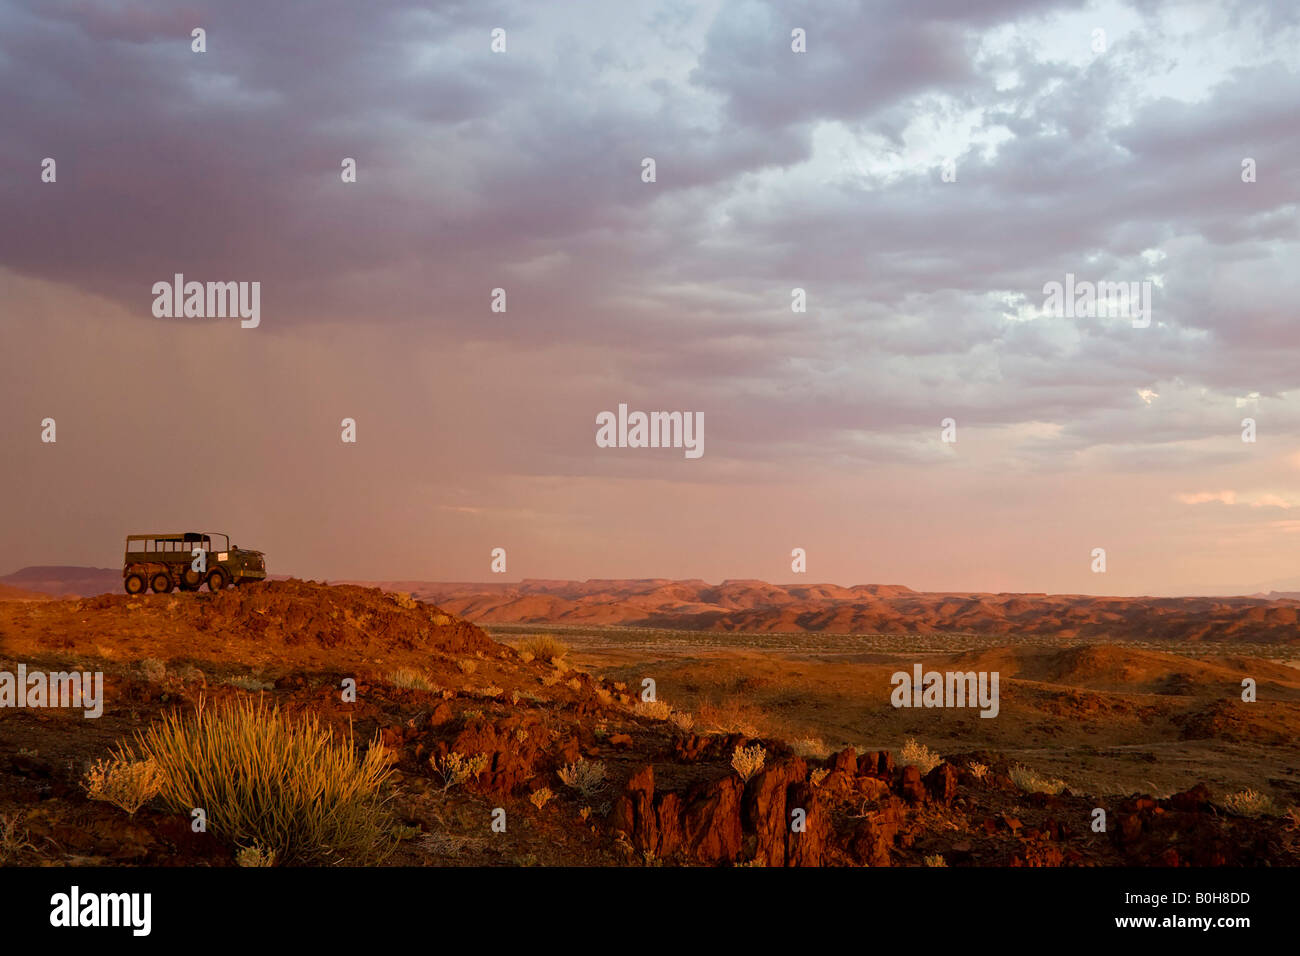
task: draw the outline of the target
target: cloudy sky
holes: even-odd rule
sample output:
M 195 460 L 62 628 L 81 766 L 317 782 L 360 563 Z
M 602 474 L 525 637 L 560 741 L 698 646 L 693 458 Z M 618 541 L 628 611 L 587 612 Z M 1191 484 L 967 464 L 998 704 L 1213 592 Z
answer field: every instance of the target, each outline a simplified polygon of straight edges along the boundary
M 0 574 L 28 564 L 116 564 L 126 532 L 211 527 L 267 552 L 271 570 L 321 578 L 703 577 L 792 581 L 791 548 L 807 549 L 809 581 L 907 583 L 915 588 L 1179 594 L 1300 586 L 1300 6 L 1260 2 L 849 0 L 680 2 L 108 2 L 0 0 Z M 155 318 L 153 283 L 186 280 L 261 282 L 260 326 L 245 330 L 236 318 Z M 595 416 L 618 408 L 702 412 L 705 450 L 596 447 Z M 1150 282 L 1150 325 L 1111 315 L 1055 315 L 1043 287 L 1070 272 L 1083 282 Z M 494 547 L 507 550 L 506 574 L 489 572 Z M 342 419 L 356 419 L 356 443 L 341 441 Z M 44 418 L 56 419 L 56 443 L 41 441 Z M 1093 548 L 1106 549 L 1106 573 L 1093 572 Z M 192 51 L 194 28 L 206 30 L 206 53 Z M 356 182 L 343 182 L 343 159 L 356 159 Z

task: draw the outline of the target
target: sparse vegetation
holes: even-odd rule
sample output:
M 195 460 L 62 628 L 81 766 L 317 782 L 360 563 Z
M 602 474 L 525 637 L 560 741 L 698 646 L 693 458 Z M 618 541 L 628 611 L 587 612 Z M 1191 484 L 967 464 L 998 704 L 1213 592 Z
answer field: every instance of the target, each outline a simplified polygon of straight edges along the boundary
M 760 738 L 765 736 L 763 728 L 765 717 L 751 705 L 728 697 L 719 704 L 705 704 L 697 709 L 699 721 L 710 733 L 737 734 L 751 738 Z M 772 736 L 782 736 L 778 732 Z
M 1271 797 L 1252 788 L 1247 788 L 1231 794 L 1224 798 L 1222 806 L 1235 815 L 1253 818 L 1269 815 L 1275 811 L 1274 802 Z
M 677 728 L 685 733 L 689 733 L 695 725 L 695 719 L 693 715 L 689 713 L 681 711 L 673 711 L 669 719 Z
M 259 844 L 240 848 L 236 853 L 236 864 L 241 867 L 271 867 L 275 865 L 276 854 L 275 850 L 269 850 Z
M 529 797 L 530 802 L 539 810 L 543 808 L 549 800 L 553 798 L 554 794 L 549 787 L 543 787 L 531 793 Z
M 147 658 L 140 661 L 139 667 L 142 674 L 150 683 L 161 683 L 165 681 L 167 676 L 167 669 L 164 662 L 155 658 Z
M 1054 795 L 1061 793 L 1066 787 L 1065 782 L 1059 779 L 1045 777 L 1022 765 L 1013 765 L 1010 770 L 1010 776 L 1013 782 L 1024 791 L 1034 793 L 1043 793 Z
M 183 683 L 200 683 L 206 687 L 206 676 L 201 669 L 189 663 L 182 665 L 175 673 L 176 679 Z
M 522 654 L 529 655 L 530 660 L 534 659 L 548 663 L 553 663 L 564 658 L 569 651 L 569 647 L 553 636 L 548 634 L 538 634 L 526 638 L 517 645 L 516 649 Z
M 905 741 L 899 755 L 900 762 L 905 765 L 915 765 L 924 775 L 942 763 L 942 756 L 919 742 L 914 738 L 909 737 Z
M 437 687 L 425 673 L 408 668 L 400 668 L 387 674 L 387 682 L 392 686 L 403 689 L 409 689 L 430 692 L 436 691 Z
M 637 716 L 652 720 L 671 722 L 676 727 L 684 732 L 690 732 L 696 723 L 694 716 L 688 712 L 674 710 L 667 702 L 660 700 L 648 701 L 637 699 L 633 705 L 632 710 Z
M 284 863 L 356 863 L 377 861 L 389 855 L 395 843 L 391 835 L 393 821 L 382 791 L 391 773 L 383 747 L 372 746 L 360 757 L 350 739 L 339 739 L 312 715 L 291 719 L 262 703 L 241 699 L 208 709 L 202 702 L 189 718 L 173 712 L 136 737 L 141 757 L 157 766 L 161 797 L 171 809 L 188 815 L 193 807 L 206 808 L 209 829 L 238 844 L 262 847 Z M 135 757 L 129 748 L 122 757 Z
M 637 716 L 655 720 L 665 721 L 671 718 L 672 708 L 667 702 L 659 700 L 638 700 L 635 705 L 634 710 Z
M 0 815 L 0 866 L 14 864 L 23 853 L 35 851 L 35 847 L 29 840 L 29 832 L 23 825 L 24 818 L 22 814 Z
M 824 759 L 830 755 L 830 749 L 820 738 L 800 738 L 790 742 L 791 748 L 795 754 L 803 758 Z
M 983 781 L 989 769 L 986 764 L 976 761 L 972 761 L 967 768 L 974 777 L 978 780 Z
M 766 750 L 760 744 L 754 744 L 748 747 L 737 746 L 733 753 L 731 764 L 733 768 L 746 783 L 761 770 L 765 763 L 766 757 Z
M 430 767 L 443 779 L 443 793 L 477 776 L 486 769 L 490 758 L 488 754 L 463 755 L 453 751 L 441 757 L 433 756 L 429 758 Z
M 580 757 L 579 760 L 560 768 L 557 772 L 562 782 L 585 798 L 589 798 L 603 790 L 606 785 L 606 765 L 599 761 L 590 761 Z
M 810 781 L 813 787 L 817 787 L 821 785 L 830 772 L 829 768 L 819 768 L 812 771 L 810 775 Z
M 468 675 L 474 673 L 477 668 L 477 663 L 474 659 L 464 658 L 457 661 L 457 666 L 462 673 Z
M 942 868 L 947 866 L 945 858 L 942 854 L 932 854 L 924 857 L 924 863 L 926 867 L 938 867 Z
M 132 816 L 145 804 L 159 794 L 162 787 L 162 778 L 157 764 L 151 759 L 135 760 L 125 752 L 121 751 L 110 759 L 98 759 L 88 770 L 83 780 L 83 787 L 91 799 L 106 802 L 118 807 Z

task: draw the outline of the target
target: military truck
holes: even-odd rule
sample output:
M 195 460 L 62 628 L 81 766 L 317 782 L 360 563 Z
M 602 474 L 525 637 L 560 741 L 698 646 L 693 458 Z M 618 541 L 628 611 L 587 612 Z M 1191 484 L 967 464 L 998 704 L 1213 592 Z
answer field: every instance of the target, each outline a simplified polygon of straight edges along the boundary
M 231 546 L 228 534 L 212 532 L 185 532 L 180 533 L 137 534 L 127 535 L 123 574 L 124 588 L 127 594 L 139 595 L 149 588 L 155 593 L 168 593 L 177 588 L 190 591 L 197 590 L 204 584 L 214 593 L 227 587 L 266 579 L 264 553 Z M 219 550 L 213 546 L 213 538 L 222 539 L 223 545 Z

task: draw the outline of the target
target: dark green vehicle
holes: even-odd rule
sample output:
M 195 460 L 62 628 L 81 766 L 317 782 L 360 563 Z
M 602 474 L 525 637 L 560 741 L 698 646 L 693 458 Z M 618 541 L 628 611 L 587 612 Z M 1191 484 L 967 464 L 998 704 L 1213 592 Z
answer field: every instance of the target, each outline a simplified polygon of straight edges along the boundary
M 230 585 L 265 580 L 266 574 L 263 552 L 231 547 L 228 535 L 221 533 L 184 532 L 128 535 L 123 569 L 124 589 L 130 595 L 142 594 L 148 587 L 155 593 L 168 593 L 174 589 L 197 590 L 204 584 L 214 593 Z M 224 546 L 218 550 L 213 547 L 213 537 L 223 539 Z

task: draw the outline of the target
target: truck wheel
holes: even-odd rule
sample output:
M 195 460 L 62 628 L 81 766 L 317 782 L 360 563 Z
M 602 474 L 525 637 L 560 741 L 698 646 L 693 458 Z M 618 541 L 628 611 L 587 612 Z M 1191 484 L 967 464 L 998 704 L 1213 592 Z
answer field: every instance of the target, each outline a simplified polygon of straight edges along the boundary
M 218 592 L 222 590 L 226 587 L 228 582 L 225 573 L 220 569 L 214 569 L 209 575 L 207 579 L 207 584 L 210 592 Z
M 197 590 L 202 584 L 204 579 L 202 574 L 191 566 L 186 568 L 182 575 L 182 588 L 188 590 Z
M 131 573 L 124 580 L 124 588 L 127 594 L 132 595 L 139 595 L 146 589 L 146 583 L 144 577 L 137 573 Z
M 160 571 L 154 575 L 151 580 L 151 588 L 156 594 L 169 593 L 173 590 L 173 583 L 169 575 Z

